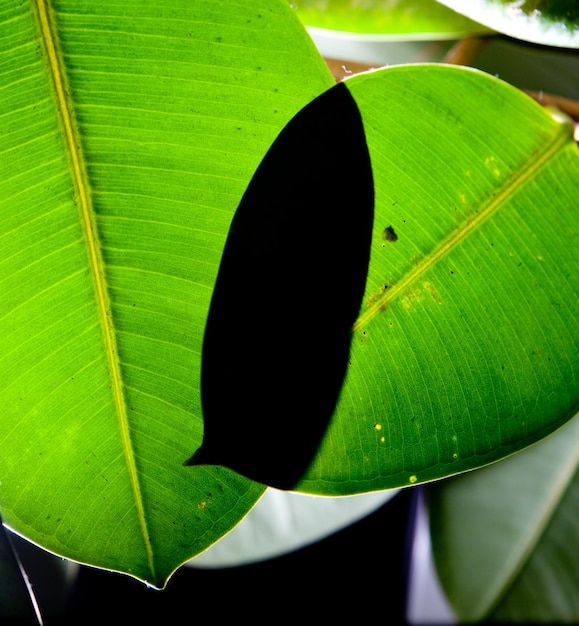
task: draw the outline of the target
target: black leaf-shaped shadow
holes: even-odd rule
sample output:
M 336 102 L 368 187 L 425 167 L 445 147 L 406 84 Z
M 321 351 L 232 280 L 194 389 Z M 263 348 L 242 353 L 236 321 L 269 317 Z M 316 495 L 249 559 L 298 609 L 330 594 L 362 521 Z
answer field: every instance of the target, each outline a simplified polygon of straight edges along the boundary
M 226 466 L 256 481 L 282 489 L 292 489 L 310 465 L 333 413 L 347 368 L 353 323 L 358 315 L 367 277 L 374 206 L 373 178 L 362 121 L 356 104 L 345 85 L 339 83 L 306 106 L 289 122 L 272 145 L 252 179 L 233 218 L 223 254 L 206 325 L 202 356 L 201 389 L 205 436 L 202 445 L 184 465 L 216 464 Z

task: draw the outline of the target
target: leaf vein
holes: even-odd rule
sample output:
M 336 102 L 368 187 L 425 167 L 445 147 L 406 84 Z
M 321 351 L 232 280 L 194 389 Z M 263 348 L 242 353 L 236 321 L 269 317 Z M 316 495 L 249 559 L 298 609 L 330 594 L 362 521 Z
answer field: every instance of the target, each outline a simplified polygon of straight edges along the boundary
M 569 134 L 566 126 L 560 125 L 543 151 L 539 153 L 537 158 L 531 159 L 499 188 L 480 209 L 476 214 L 448 236 L 427 256 L 399 281 L 391 286 L 388 290 L 360 315 L 352 328 L 355 333 L 365 326 L 381 312 L 398 296 L 448 252 L 475 230 L 494 213 L 513 192 L 517 187 L 537 174 L 553 155 L 569 141 Z
M 94 284 L 96 301 L 100 319 L 110 376 L 115 407 L 118 418 L 123 448 L 144 545 L 151 573 L 155 578 L 155 569 L 150 538 L 145 515 L 144 506 L 129 425 L 128 416 L 111 310 L 92 203 L 87 176 L 83 166 L 83 159 L 74 117 L 69 107 L 69 97 L 66 85 L 61 53 L 56 40 L 55 30 L 47 0 L 36 0 L 36 12 L 49 71 L 52 79 L 55 98 L 72 171 L 80 213 L 80 217 L 85 237 L 89 262 Z

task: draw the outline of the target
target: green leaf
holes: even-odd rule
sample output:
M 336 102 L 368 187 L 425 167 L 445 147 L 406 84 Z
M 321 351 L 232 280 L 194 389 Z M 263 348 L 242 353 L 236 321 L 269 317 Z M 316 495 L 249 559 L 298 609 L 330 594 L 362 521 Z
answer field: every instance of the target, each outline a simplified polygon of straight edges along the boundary
M 244 190 L 267 148 L 293 114 L 334 82 L 310 40 L 284 0 L 243 1 L 238 3 L 171 1 L 108 2 L 3 0 L 0 9 L 0 211 L 3 219 L 0 235 L 0 505 L 5 522 L 24 536 L 67 558 L 128 573 L 160 588 L 180 564 L 208 547 L 237 523 L 261 495 L 264 488 L 221 468 L 186 468 L 181 464 L 201 442 L 203 427 L 199 396 L 200 350 L 209 301 L 229 223 Z
M 444 5 L 497 31 L 519 39 L 545 45 L 575 48 L 579 48 L 579 6 L 575 0 L 438 0 Z
M 291 4 L 296 10 L 303 22 L 309 26 L 353 33 L 410 39 L 453 39 L 467 34 L 487 32 L 488 29 L 456 12 L 448 9 L 434 0 L 388 0 L 371 0 L 360 3 L 349 0 L 292 0 Z
M 364 304 L 354 328 L 349 368 L 333 418 L 318 454 L 299 488 L 310 493 L 343 494 L 416 484 L 476 468 L 516 452 L 552 432 L 575 414 L 579 401 L 579 274 L 579 216 L 575 208 L 579 189 L 579 154 L 569 126 L 554 119 L 520 91 L 482 72 L 447 65 L 398 66 L 354 77 L 346 82 L 362 113 L 374 172 L 376 202 L 371 257 Z
M 433 552 L 442 584 L 461 621 L 491 620 L 503 623 L 516 621 L 523 623 L 577 623 L 579 619 L 579 567 L 576 557 L 579 547 L 576 519 L 579 491 L 579 419 L 575 418 L 572 422 L 534 447 L 492 466 L 470 474 L 458 477 L 429 488 Z

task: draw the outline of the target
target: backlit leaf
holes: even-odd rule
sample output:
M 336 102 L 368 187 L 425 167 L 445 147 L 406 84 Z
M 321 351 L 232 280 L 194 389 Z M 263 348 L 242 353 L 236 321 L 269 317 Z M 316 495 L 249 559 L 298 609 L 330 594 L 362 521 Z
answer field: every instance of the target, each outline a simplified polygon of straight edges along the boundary
M 470 69 L 436 65 L 394 67 L 353 77 L 346 82 L 361 111 L 368 141 L 376 189 L 374 226 L 369 273 L 363 307 L 354 329 L 349 367 L 335 414 L 319 453 L 299 488 L 316 493 L 345 493 L 416 484 L 478 467 L 509 455 L 547 435 L 575 415 L 579 402 L 579 274 L 579 216 L 575 207 L 579 191 L 579 154 L 569 125 L 556 120 L 524 94 L 493 77 Z
M 184 468 L 182 462 L 201 442 L 203 427 L 199 395 L 200 351 L 206 315 L 230 220 L 256 167 L 285 122 L 333 81 L 304 29 L 284 1 L 200 2 L 168 1 L 1 0 L 0 7 L 0 355 L 0 505 L 5 522 L 24 536 L 68 558 L 125 572 L 161 588 L 175 568 L 216 541 L 246 514 L 264 488 L 220 467 Z

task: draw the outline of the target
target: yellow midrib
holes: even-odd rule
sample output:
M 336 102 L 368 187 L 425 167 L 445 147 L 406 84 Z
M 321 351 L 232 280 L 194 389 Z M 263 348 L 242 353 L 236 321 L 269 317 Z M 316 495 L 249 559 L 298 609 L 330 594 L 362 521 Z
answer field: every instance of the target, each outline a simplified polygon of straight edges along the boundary
M 74 184 L 78 200 L 80 216 L 86 243 L 89 264 L 94 283 L 96 302 L 100 319 L 115 408 L 118 418 L 121 438 L 134 499 L 149 566 L 151 573 L 155 577 L 155 570 L 151 544 L 145 515 L 143 502 L 132 442 L 125 399 L 109 297 L 103 269 L 103 264 L 91 197 L 85 171 L 82 165 L 82 157 L 75 121 L 68 105 L 68 99 L 62 65 L 46 0 L 35 0 L 42 37 L 55 92 L 57 107 L 71 164 Z
M 396 283 L 388 288 L 381 297 L 373 301 L 371 305 L 359 316 L 353 327 L 353 332 L 360 330 L 381 312 L 385 310 L 388 304 L 401 294 L 451 249 L 477 228 L 520 186 L 542 168 L 559 149 L 569 141 L 569 132 L 567 126 L 560 124 L 550 142 L 535 160 L 530 160 L 523 169 L 507 180 L 494 196 L 490 198 L 487 204 L 482 206 L 478 212 L 460 228 L 453 232 L 445 239 L 427 256 L 409 271 Z

